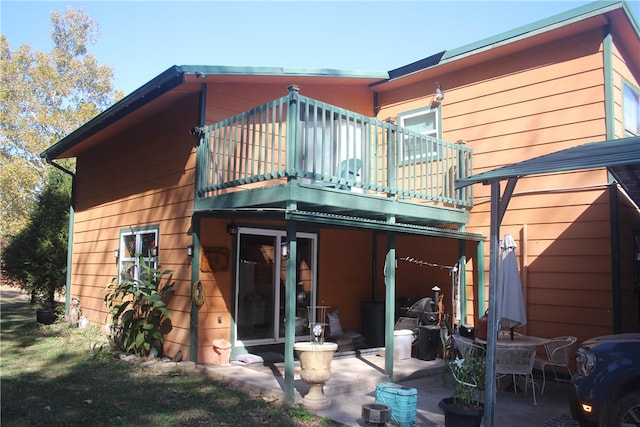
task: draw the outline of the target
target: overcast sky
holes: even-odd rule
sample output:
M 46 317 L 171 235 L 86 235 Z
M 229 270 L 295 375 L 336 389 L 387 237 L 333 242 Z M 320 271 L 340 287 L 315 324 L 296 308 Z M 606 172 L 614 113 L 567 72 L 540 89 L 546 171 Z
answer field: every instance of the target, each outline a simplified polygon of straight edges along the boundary
M 26 43 L 36 50 L 48 52 L 52 49 L 50 15 L 51 11 L 63 11 L 66 7 L 81 8 L 100 26 L 100 39 L 90 50 L 100 64 L 114 67 L 116 88 L 128 94 L 173 65 L 213 65 L 261 67 L 324 68 L 357 71 L 384 72 L 403 66 L 441 51 L 453 49 L 592 2 L 586 1 L 426 1 L 265 1 L 259 2 L 237 1 L 65 1 L 13 1 L 1 0 L 0 5 L 2 33 L 6 35 L 12 51 Z M 637 20 L 640 15 L 640 0 L 628 1 Z

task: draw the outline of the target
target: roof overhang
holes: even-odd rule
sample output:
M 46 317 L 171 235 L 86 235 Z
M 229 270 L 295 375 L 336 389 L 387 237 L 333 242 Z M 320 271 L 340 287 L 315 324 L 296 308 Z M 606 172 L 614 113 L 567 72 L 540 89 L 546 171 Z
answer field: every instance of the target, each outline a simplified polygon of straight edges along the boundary
M 616 40 L 620 40 L 620 45 L 635 46 L 640 38 L 640 28 L 627 2 L 619 1 L 596 1 L 568 11 L 454 49 L 443 51 L 390 71 L 388 79 L 380 80 L 372 85 L 377 92 L 384 92 L 422 80 L 432 75 L 444 75 L 462 66 L 469 67 L 525 49 L 531 46 L 546 43 L 595 28 L 610 26 Z M 631 54 L 628 60 L 633 62 L 635 67 L 640 68 L 640 56 Z
M 585 144 L 515 163 L 460 179 L 455 181 L 455 188 L 459 189 L 477 183 L 490 184 L 495 182 L 527 176 L 588 169 L 607 168 L 621 186 L 638 207 L 640 204 L 640 136 L 619 139 L 615 139 Z
M 145 115 L 153 114 L 158 109 L 170 104 L 180 97 L 200 91 L 203 84 L 248 83 L 262 84 L 281 83 L 285 87 L 294 80 L 298 83 L 320 82 L 324 85 L 346 86 L 350 85 L 367 87 L 374 82 L 387 77 L 387 72 L 373 72 L 324 69 L 269 67 L 243 67 L 196 65 L 184 65 L 171 67 L 62 139 L 41 153 L 41 157 L 48 161 L 76 156 L 83 150 L 118 132 L 125 122 L 134 123 Z

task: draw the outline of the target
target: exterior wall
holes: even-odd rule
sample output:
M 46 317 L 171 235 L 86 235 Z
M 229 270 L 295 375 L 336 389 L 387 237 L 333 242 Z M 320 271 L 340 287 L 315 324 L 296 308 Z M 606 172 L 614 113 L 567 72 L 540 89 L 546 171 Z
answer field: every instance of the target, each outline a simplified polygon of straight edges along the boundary
M 119 245 L 120 231 L 132 227 L 159 225 L 159 262 L 162 268 L 173 270 L 176 292 L 168 302 L 173 314 L 173 330 L 166 336 L 165 353 L 171 356 L 181 349 L 185 357 L 189 354 L 184 345 L 189 343 L 190 277 L 190 260 L 186 254 L 186 246 L 191 243 L 190 212 L 193 206 L 195 157 L 194 150 L 194 137 L 187 132 L 197 121 L 197 97 L 191 96 L 176 103 L 173 107 L 146 121 L 137 123 L 135 127 L 80 155 L 77 160 L 76 202 L 71 287 L 71 295 L 80 297 L 84 314 L 92 324 L 101 326 L 109 322 L 103 289 L 118 274 L 113 252 Z M 118 158 L 118 165 L 106 160 Z
M 246 111 L 254 107 L 284 96 L 288 94 L 287 85 L 280 83 L 261 83 L 213 85 L 209 85 L 207 89 L 207 105 L 206 124 L 212 124 Z M 365 85 L 336 85 L 325 79 L 320 81 L 312 82 L 305 78 L 292 77 L 290 84 L 300 84 L 300 93 L 305 96 L 336 105 L 349 110 L 370 116 L 373 116 L 373 99 L 372 92 Z
M 602 31 L 597 29 L 582 34 L 523 50 L 506 57 L 496 58 L 471 69 L 450 70 L 446 75 L 432 77 L 441 83 L 446 95 L 442 107 L 444 140 L 453 141 L 462 140 L 474 149 L 474 172 L 480 172 L 584 143 L 606 139 L 603 76 Z M 500 234 L 511 233 L 519 246 L 516 253 L 521 263 L 521 272 L 528 313 L 527 333 L 540 336 L 575 335 L 581 340 L 602 333 L 610 333 L 612 327 L 610 230 L 606 170 L 576 172 L 524 178 L 520 180 L 502 223 Z M 414 97 L 411 93 L 419 93 L 416 86 L 379 97 L 384 106 L 379 117 L 395 116 L 399 113 L 426 105 L 430 96 Z M 490 187 L 476 185 L 473 190 L 475 203 L 467 231 L 489 235 Z M 478 280 L 470 274 L 467 283 L 469 292 Z M 489 267 L 489 241 L 485 246 L 485 267 Z M 431 87 L 423 81 L 420 86 Z

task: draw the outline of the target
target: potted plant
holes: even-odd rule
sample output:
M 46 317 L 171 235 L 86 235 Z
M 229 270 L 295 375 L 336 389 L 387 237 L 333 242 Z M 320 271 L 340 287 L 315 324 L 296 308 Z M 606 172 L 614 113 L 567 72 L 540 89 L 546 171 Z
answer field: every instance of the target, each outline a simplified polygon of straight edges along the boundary
M 457 358 L 447 361 L 447 368 L 453 379 L 454 392 L 452 396 L 442 399 L 439 403 L 439 407 L 445 412 L 445 426 L 468 427 L 480 427 L 484 412 L 484 404 L 475 399 L 477 390 L 482 390 L 484 387 L 485 365 L 485 357 L 484 352 L 480 347 L 474 348 L 468 352 L 466 358 Z

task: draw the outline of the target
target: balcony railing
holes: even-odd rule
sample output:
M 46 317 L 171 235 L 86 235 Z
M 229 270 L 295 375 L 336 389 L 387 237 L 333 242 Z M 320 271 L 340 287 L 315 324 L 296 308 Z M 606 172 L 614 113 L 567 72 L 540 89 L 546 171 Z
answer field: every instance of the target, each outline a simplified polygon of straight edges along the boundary
M 470 175 L 472 170 L 472 150 L 466 146 L 443 141 L 402 128 L 390 122 L 382 121 L 299 95 L 294 89 L 288 95 L 201 129 L 201 139 L 197 149 L 197 173 L 196 184 L 198 198 L 213 197 L 222 190 L 242 186 L 270 185 L 265 181 L 273 181 L 275 185 L 295 178 L 301 184 L 308 184 L 375 195 L 413 199 L 419 202 L 429 201 L 458 206 L 471 206 L 471 189 L 454 190 L 455 179 Z

